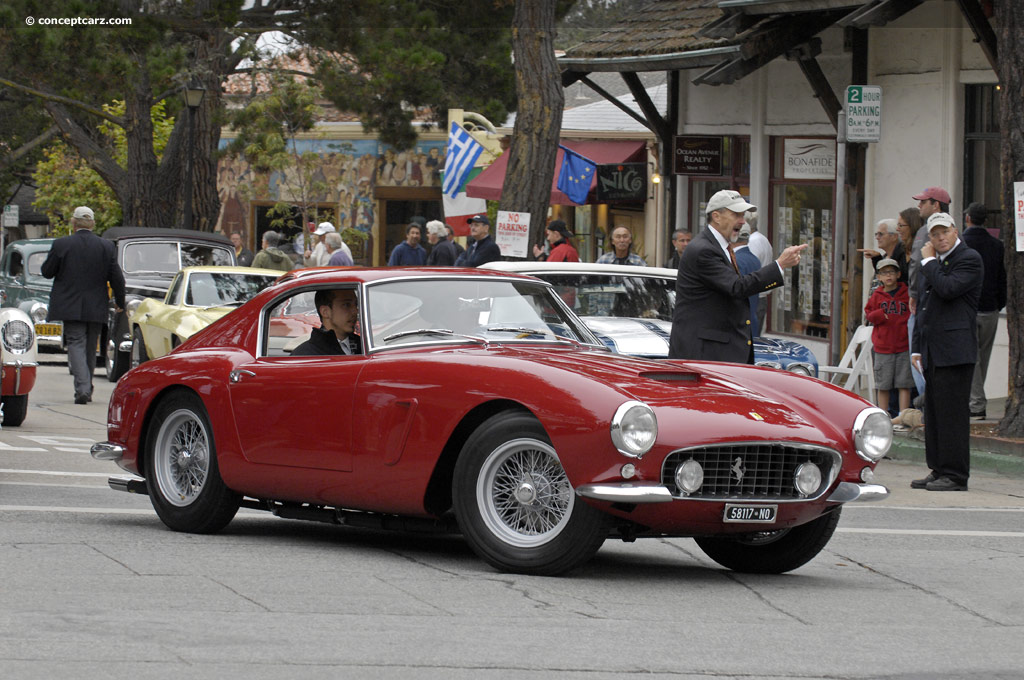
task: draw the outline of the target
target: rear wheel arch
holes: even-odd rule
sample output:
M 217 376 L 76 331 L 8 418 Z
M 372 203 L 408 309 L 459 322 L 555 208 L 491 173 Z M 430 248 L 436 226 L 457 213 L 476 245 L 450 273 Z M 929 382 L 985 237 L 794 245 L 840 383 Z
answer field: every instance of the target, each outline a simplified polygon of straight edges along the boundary
M 162 390 L 151 400 L 143 416 L 143 420 L 140 432 L 136 461 L 139 476 L 147 477 L 149 472 L 146 468 L 148 463 L 144 454 L 146 442 L 148 442 L 155 412 L 162 402 L 177 393 L 190 393 L 202 401 L 202 396 L 194 390 L 186 386 L 180 385 L 173 385 Z

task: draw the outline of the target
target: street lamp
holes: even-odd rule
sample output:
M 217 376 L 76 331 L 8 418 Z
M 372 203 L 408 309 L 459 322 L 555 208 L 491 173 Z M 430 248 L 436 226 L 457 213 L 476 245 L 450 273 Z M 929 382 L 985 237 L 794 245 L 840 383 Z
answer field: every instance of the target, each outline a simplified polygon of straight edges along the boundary
M 195 129 L 195 120 L 196 110 L 200 105 L 205 94 L 205 90 L 199 80 L 193 77 L 183 91 L 185 103 L 188 108 L 188 148 L 186 158 L 186 172 L 184 206 L 184 225 L 188 228 L 193 227 L 192 216 L 193 168 Z

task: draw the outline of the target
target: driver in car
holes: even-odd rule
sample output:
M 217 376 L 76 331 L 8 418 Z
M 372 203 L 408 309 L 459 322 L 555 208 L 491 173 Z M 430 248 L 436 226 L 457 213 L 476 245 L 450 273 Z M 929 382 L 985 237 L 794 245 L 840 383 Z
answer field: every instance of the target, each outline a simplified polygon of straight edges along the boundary
M 358 317 L 358 303 L 354 289 L 326 289 L 315 292 L 314 303 L 322 323 L 320 328 L 312 330 L 310 339 L 295 347 L 291 354 L 293 356 L 347 355 L 362 353 L 360 336 L 354 332 Z

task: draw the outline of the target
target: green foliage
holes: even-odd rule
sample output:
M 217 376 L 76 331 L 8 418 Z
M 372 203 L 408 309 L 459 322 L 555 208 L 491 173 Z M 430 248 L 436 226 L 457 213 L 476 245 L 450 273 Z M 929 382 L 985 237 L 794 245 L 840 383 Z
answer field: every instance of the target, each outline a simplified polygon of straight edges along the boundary
M 70 229 L 70 216 L 76 206 L 85 205 L 93 209 L 96 219 L 96 232 L 101 233 L 107 228 L 121 223 L 122 211 L 114 192 L 71 146 L 62 141 L 56 141 L 43 151 L 43 158 L 37 165 L 32 177 L 37 189 L 33 205 L 47 215 L 56 234 L 67 234 Z M 126 133 L 123 128 L 105 121 L 96 128 L 107 150 L 122 167 L 126 165 L 127 145 Z M 159 158 L 162 154 L 174 125 L 174 119 L 166 117 L 164 104 L 153 106 L 152 117 L 154 129 L 154 150 Z M 123 100 L 102 106 L 105 112 L 118 116 L 123 115 L 125 107 Z

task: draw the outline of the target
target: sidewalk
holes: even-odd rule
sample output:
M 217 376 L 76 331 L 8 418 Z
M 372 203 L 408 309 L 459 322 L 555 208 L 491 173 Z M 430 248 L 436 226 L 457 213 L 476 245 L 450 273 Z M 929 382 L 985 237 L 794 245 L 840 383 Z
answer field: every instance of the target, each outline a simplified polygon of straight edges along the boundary
M 992 436 L 984 436 L 972 433 L 971 440 L 971 472 L 987 472 L 1002 475 L 1024 478 L 1024 442 L 1010 440 Z M 888 455 L 890 459 L 901 461 L 925 462 L 923 430 L 912 432 L 901 432 L 895 433 L 893 444 Z M 972 425 L 981 424 L 994 425 L 1002 419 L 1005 411 L 1005 398 L 988 400 L 987 418 L 983 420 L 971 420 Z

